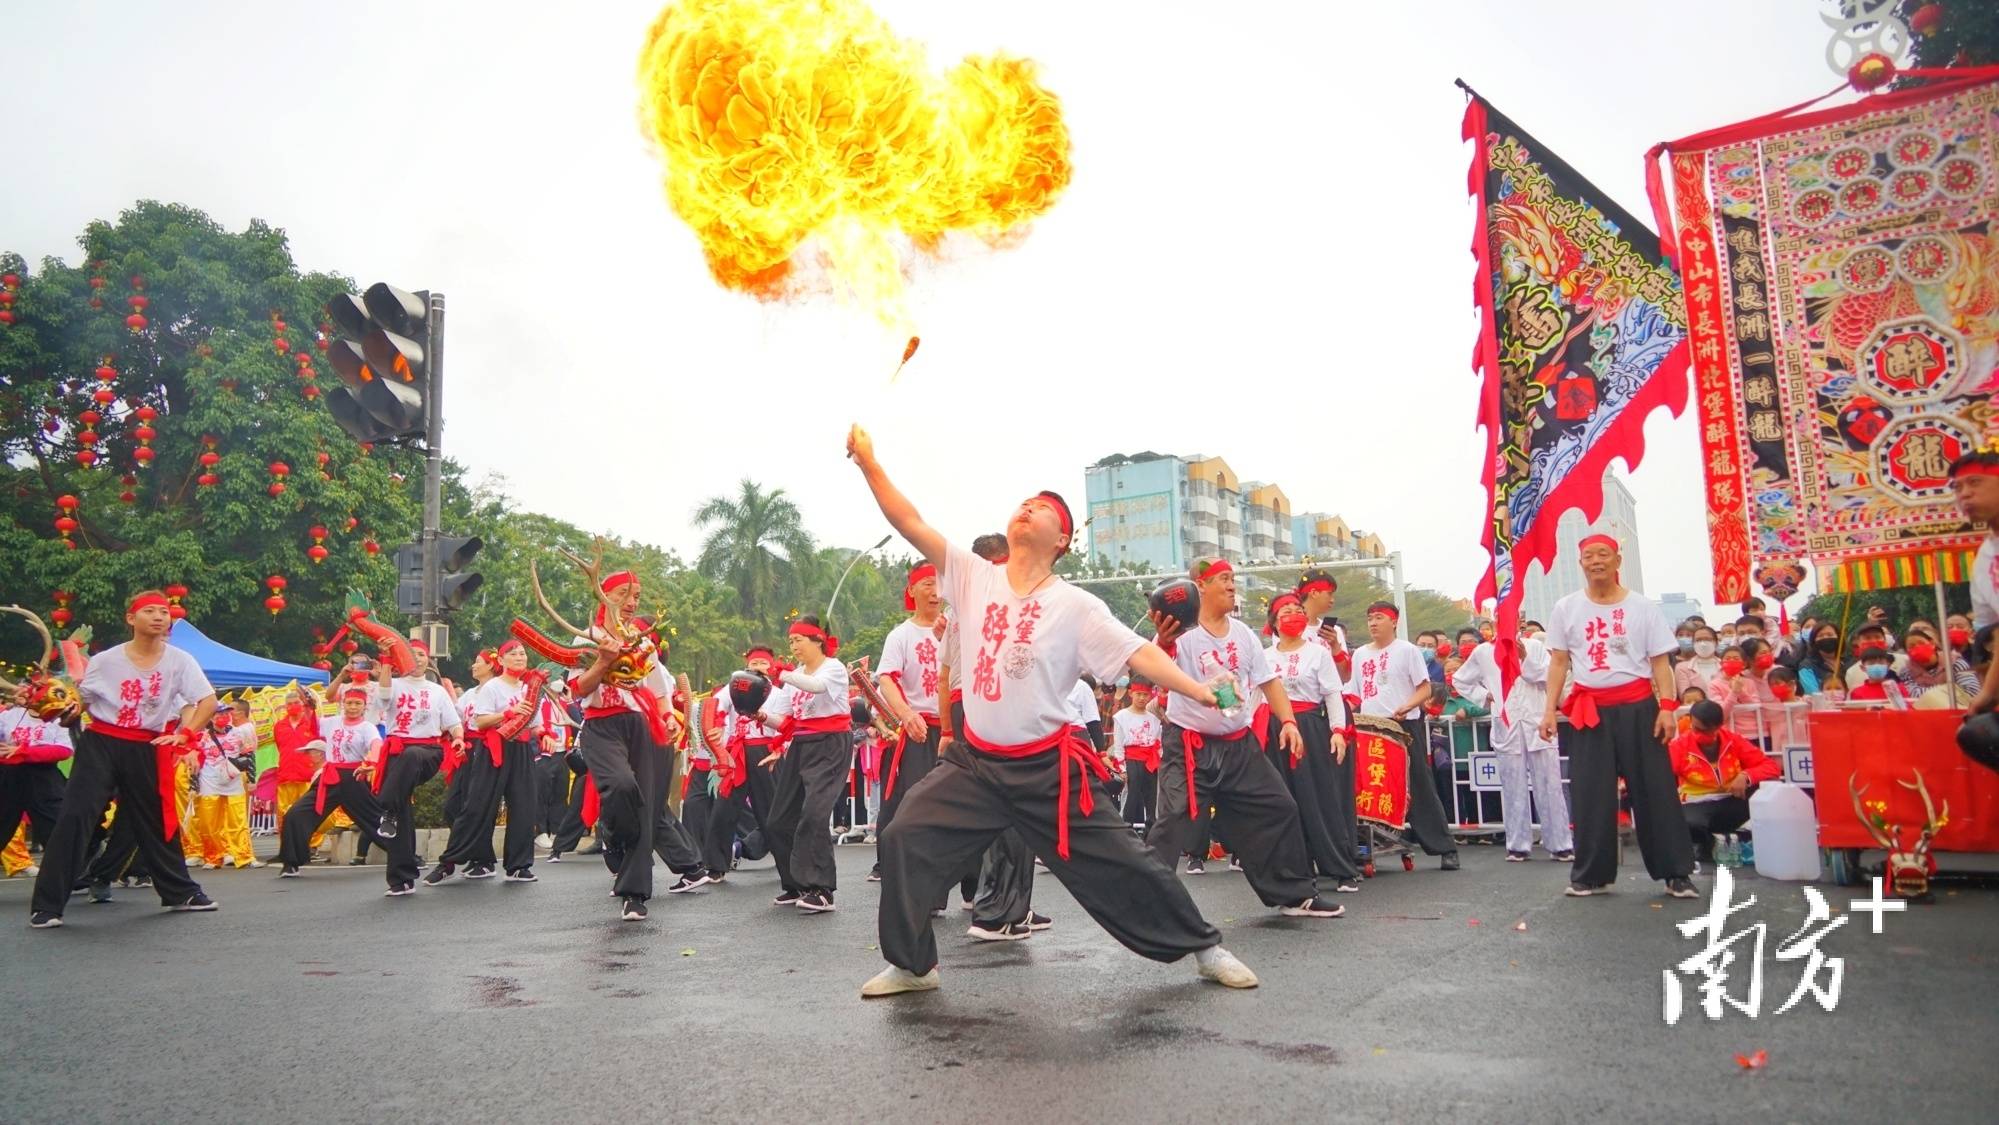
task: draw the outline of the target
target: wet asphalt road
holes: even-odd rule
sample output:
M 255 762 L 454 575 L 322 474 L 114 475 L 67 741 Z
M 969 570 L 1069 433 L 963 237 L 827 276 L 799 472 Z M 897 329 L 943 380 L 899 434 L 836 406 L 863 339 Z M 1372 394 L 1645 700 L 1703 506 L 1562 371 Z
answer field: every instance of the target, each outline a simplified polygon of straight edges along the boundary
M 28 880 L 0 881 L 0 1005 L 0 1118 L 9 1121 L 545 1121 L 667 1117 L 703 1121 L 1339 1121 L 1864 1120 L 1991 1121 L 1999 1091 L 1999 891 L 1971 885 L 1885 920 L 1877 937 L 1863 913 L 1826 939 L 1823 949 L 1846 960 L 1842 998 L 1832 1014 L 1808 1001 L 1779 1017 L 1803 963 L 1775 961 L 1776 948 L 1805 918 L 1799 885 L 1740 880 L 1759 900 L 1728 927 L 1768 922 L 1761 1018 L 1707 1021 L 1691 988 L 1677 1028 L 1661 1021 L 1661 970 L 1698 949 L 1672 926 L 1705 910 L 1708 901 L 1667 901 L 1628 864 L 1614 897 L 1563 899 L 1564 867 L 1547 861 L 1509 866 L 1495 848 L 1467 848 L 1462 873 L 1387 871 L 1345 901 L 1347 918 L 1321 922 L 1278 918 L 1218 863 L 1188 885 L 1229 946 L 1262 976 L 1262 988 L 1239 994 L 1196 981 L 1191 964 L 1155 965 L 1115 946 L 1044 873 L 1036 902 L 1058 925 L 1026 942 L 982 946 L 963 937 L 964 915 L 940 920 L 943 990 L 863 1003 L 856 989 L 876 969 L 871 847 L 843 847 L 840 912 L 812 917 L 770 907 L 775 875 L 759 862 L 708 893 L 655 898 L 649 923 L 619 922 L 602 865 L 586 857 L 541 867 L 539 885 L 455 882 L 405 899 L 383 899 L 380 869 L 312 868 L 304 880 L 278 881 L 269 870 L 203 873 L 222 910 L 214 915 L 162 914 L 149 891 L 122 891 L 110 906 L 73 902 L 63 930 L 27 930 Z M 1744 1071 L 1734 1055 L 1765 1049 L 1767 1066 Z M 1841 916 L 1854 893 L 1825 888 Z

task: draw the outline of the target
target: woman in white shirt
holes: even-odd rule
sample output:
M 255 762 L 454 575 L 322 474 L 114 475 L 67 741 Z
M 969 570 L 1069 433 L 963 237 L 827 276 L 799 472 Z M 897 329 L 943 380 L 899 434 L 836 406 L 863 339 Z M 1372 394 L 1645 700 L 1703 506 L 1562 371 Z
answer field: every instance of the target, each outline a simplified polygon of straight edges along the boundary
M 788 729 L 791 741 L 782 754 L 791 760 L 780 768 L 770 821 L 769 841 L 780 866 L 798 889 L 797 908 L 804 913 L 820 913 L 834 911 L 837 874 L 829 828 L 832 807 L 844 787 L 853 758 L 848 670 L 837 658 L 838 638 L 825 630 L 816 616 L 804 615 L 789 628 L 790 647 L 797 666 L 780 673 L 779 684 L 792 689 Z
M 1272 601 L 1267 620 L 1276 637 L 1265 653 L 1270 666 L 1282 682 L 1304 744 L 1304 754 L 1295 758 L 1278 746 L 1276 716 L 1266 714 L 1260 734 L 1273 764 L 1283 777 L 1296 803 L 1307 849 L 1320 876 L 1335 880 L 1337 892 L 1357 892 L 1361 877 L 1356 838 L 1354 767 L 1346 732 L 1350 725 L 1342 695 L 1342 680 L 1328 648 L 1307 639 L 1308 615 L 1296 595 L 1285 594 Z

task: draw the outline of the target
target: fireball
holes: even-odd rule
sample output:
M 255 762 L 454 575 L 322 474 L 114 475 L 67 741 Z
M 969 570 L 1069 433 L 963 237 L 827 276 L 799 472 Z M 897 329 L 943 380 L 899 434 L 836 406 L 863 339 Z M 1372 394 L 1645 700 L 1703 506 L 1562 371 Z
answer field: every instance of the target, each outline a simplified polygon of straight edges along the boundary
M 1016 243 L 1029 221 L 1050 209 L 1070 179 L 1069 136 L 1056 97 L 1038 83 L 1032 61 L 999 55 L 969 58 L 943 74 L 930 69 L 921 45 L 901 38 L 859 0 L 680 0 L 661 11 L 639 56 L 640 123 L 662 161 L 667 201 L 698 237 L 711 273 L 722 286 L 769 300 L 831 287 L 867 306 L 887 324 L 901 324 L 905 269 L 913 254 L 936 254 L 954 232 L 997 246 Z

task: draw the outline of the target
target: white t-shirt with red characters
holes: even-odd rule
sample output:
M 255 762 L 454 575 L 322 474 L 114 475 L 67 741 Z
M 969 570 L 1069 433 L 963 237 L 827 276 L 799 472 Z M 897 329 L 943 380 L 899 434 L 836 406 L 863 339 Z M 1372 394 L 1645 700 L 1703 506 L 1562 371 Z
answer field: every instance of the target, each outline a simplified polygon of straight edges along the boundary
M 227 759 L 243 754 L 241 733 L 245 727 L 233 725 L 228 731 L 215 731 L 212 738 L 204 736 L 200 742 L 200 763 L 197 775 L 198 794 L 205 797 L 230 797 L 242 795 L 245 791 L 243 772 Z M 249 752 L 254 753 L 254 731 Z
M 326 743 L 326 761 L 330 764 L 350 764 L 362 762 L 382 741 L 380 733 L 374 725 L 363 720 L 349 723 L 339 716 L 321 718 L 318 737 Z
M 1158 715 L 1150 709 L 1143 712 L 1137 712 L 1130 708 L 1124 708 L 1114 713 L 1112 720 L 1113 728 L 1113 742 L 1118 758 L 1123 760 L 1128 746 L 1141 745 L 1158 746 L 1161 741 L 1161 727 Z
M 886 638 L 876 672 L 896 683 L 910 707 L 921 714 L 939 715 L 940 667 L 943 647 L 933 626 L 919 625 L 912 617 L 897 625 Z
M 1559 599 L 1547 624 L 1544 642 L 1550 651 L 1568 653 L 1571 682 L 1590 689 L 1609 689 L 1652 678 L 1651 659 L 1677 651 L 1676 636 L 1655 602 L 1633 591 L 1616 605 L 1597 605 L 1584 590 Z
M 1266 651 L 1266 658 L 1285 688 L 1286 695 L 1293 704 L 1323 704 L 1329 724 L 1336 730 L 1348 725 L 1343 693 L 1344 686 L 1327 645 L 1309 642 L 1297 649 L 1286 653 L 1273 644 Z
M 785 687 L 789 689 L 788 714 L 799 720 L 849 716 L 851 712 L 848 669 L 838 660 L 828 656 L 817 668 L 809 673 L 802 667 L 784 673 Z M 794 681 L 794 677 L 806 677 L 819 683 L 820 690 L 807 689 Z M 774 714 L 781 713 L 772 711 L 767 702 L 765 712 Z
M 970 733 L 987 744 L 1016 745 L 1044 740 L 1072 723 L 1066 699 L 1084 671 L 1092 672 L 1099 680 L 1114 679 L 1145 640 L 1115 618 L 1100 599 L 1054 576 L 1023 597 L 1014 593 L 1003 565 L 985 561 L 967 549 L 949 544 L 939 587 L 958 621 L 959 646 L 948 654 L 953 668 L 962 670 L 963 698 Z
M 12 746 L 17 753 L 34 746 L 48 746 L 74 749 L 68 728 L 58 721 L 40 719 L 22 707 L 15 706 L 0 712 L 0 742 Z
M 504 714 L 526 695 L 527 685 L 519 681 L 509 684 L 502 676 L 494 676 L 472 691 L 464 694 L 459 701 L 460 712 L 468 728 L 473 725 L 473 720 L 482 715 Z M 544 728 L 541 709 L 537 707 L 535 715 L 515 738 L 520 741 L 526 741 L 539 737 Z
M 1239 705 L 1226 712 L 1175 693 L 1169 693 L 1165 718 L 1175 726 L 1204 735 L 1227 735 L 1243 729 L 1248 722 L 1253 695 L 1276 675 L 1267 662 L 1265 650 L 1255 633 L 1241 620 L 1231 617 L 1224 635 L 1217 637 L 1200 624 L 1176 637 L 1174 659 L 1183 672 L 1203 683 L 1210 683 L 1219 670 L 1226 670 L 1234 679 Z
M 215 691 L 194 657 L 179 648 L 165 647 L 155 667 L 141 672 L 128 656 L 128 644 L 122 644 L 92 656 L 77 689 L 92 720 L 140 730 L 163 731 L 168 724 L 177 721 L 182 707 L 213 695 Z
M 461 729 L 462 722 L 456 705 L 442 686 L 425 679 L 414 677 L 398 677 L 391 680 L 388 690 L 382 695 L 386 699 L 385 736 L 407 739 L 431 740 L 440 738 L 446 729 Z
M 1988 535 L 1981 544 L 1975 556 L 1969 581 L 1974 629 L 1980 629 L 1999 622 L 1999 535 Z
M 1359 711 L 1363 715 L 1401 719 L 1415 716 L 1418 707 L 1398 714 L 1394 709 L 1413 697 L 1420 687 L 1429 682 L 1427 664 L 1420 650 L 1408 641 L 1393 637 L 1384 647 L 1370 642 L 1353 653 L 1346 692 L 1360 699 Z

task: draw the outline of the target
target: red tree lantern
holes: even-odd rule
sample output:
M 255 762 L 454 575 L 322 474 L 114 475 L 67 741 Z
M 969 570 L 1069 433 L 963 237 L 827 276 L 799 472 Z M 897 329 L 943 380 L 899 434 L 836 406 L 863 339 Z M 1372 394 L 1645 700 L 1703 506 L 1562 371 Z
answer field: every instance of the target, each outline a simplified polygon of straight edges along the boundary
M 286 608 L 286 601 L 282 595 L 272 594 L 264 600 L 264 604 L 274 618 Z
M 313 663 L 311 666 L 325 673 L 330 673 L 332 669 L 331 663 L 327 660 L 321 659 Z
M 273 476 L 281 479 L 288 475 L 291 470 L 287 464 L 281 461 L 274 461 L 268 465 L 268 470 Z
M 134 414 L 138 421 L 145 423 L 149 423 L 155 420 L 158 415 L 157 410 L 149 405 L 142 404 L 135 409 Z
M 273 347 L 278 354 L 282 355 L 288 352 L 290 347 L 288 341 L 281 337 L 274 340 Z
M 7 308 L 0 308 L 0 325 L 12 325 L 15 321 L 15 315 L 11 309 Z
M 274 481 L 268 487 L 267 491 L 270 496 L 274 498 L 282 496 L 286 490 L 286 486 L 281 482 Z
M 198 460 L 201 465 L 205 468 L 212 468 L 221 460 L 220 455 L 210 450 L 199 455 Z
M 116 369 L 110 366 L 108 360 L 96 368 L 94 374 L 98 381 L 108 384 L 115 382 L 118 376 Z
M 102 419 L 102 415 L 94 409 L 86 409 L 79 414 L 78 420 L 86 427 L 94 427 Z
M 197 484 L 202 487 L 212 487 L 219 482 L 219 477 L 212 473 L 203 473 L 197 479 Z
M 306 552 L 313 565 L 320 565 L 329 554 L 328 549 L 320 545 L 312 545 Z
M 355 530 L 358 525 L 358 519 L 350 515 L 345 524 L 345 530 L 349 532 Z
M 18 275 L 10 272 L 4 275 L 0 275 L 0 286 L 4 286 L 9 289 L 17 288 L 20 279 Z
M 376 541 L 371 538 L 363 541 L 363 548 L 366 553 L 371 556 L 379 555 L 380 547 Z
M 75 511 L 80 505 L 78 498 L 70 494 L 63 494 L 56 499 L 56 506 L 66 512 Z
M 120 502 L 129 505 L 135 503 L 136 499 L 136 494 L 129 489 L 120 492 L 119 497 Z
M 97 454 L 92 450 L 87 448 L 81 450 L 76 454 L 76 458 L 79 464 L 86 468 L 92 467 L 97 459 Z
M 50 619 L 59 630 L 66 627 L 72 616 L 71 612 L 68 608 L 59 607 L 50 612 Z
M 108 407 L 116 398 L 116 393 L 108 387 L 101 387 L 93 392 L 92 398 L 99 404 Z
M 167 585 L 163 591 L 171 602 L 178 602 L 187 596 L 189 588 L 182 584 L 176 583 Z
M 147 326 L 148 322 L 144 316 L 135 312 L 125 318 L 125 323 L 130 331 L 135 335 L 142 333 Z
M 128 298 L 128 305 L 136 312 L 141 312 L 149 306 L 149 298 L 142 295 L 134 295 Z
M 1940 29 L 1943 15 L 1943 6 L 1938 3 L 1927 3 L 1916 9 L 1910 17 L 1909 24 L 1911 30 L 1924 37 L 1931 37 Z
M 316 385 L 308 384 L 302 390 L 303 396 L 309 401 L 316 400 L 320 391 Z
M 77 439 L 80 445 L 89 446 L 94 445 L 99 439 L 99 435 L 93 430 L 89 429 L 81 430 L 77 435 Z
M 102 290 L 108 283 L 107 279 L 101 276 L 94 276 L 89 281 L 90 287 L 94 290 Z
M 71 537 L 78 527 L 78 521 L 70 516 L 64 515 L 58 517 L 54 522 L 54 526 L 58 531 L 66 546 L 73 549 L 74 545 Z
M 145 282 L 142 275 L 133 275 L 129 280 L 132 288 L 136 290 L 143 290 L 145 287 Z

